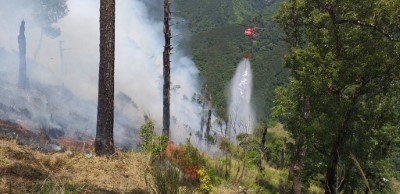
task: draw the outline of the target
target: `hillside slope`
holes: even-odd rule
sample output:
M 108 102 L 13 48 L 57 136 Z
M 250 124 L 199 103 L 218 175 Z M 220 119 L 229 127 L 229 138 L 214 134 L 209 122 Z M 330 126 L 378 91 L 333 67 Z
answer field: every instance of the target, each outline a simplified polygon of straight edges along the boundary
M 74 154 L 71 152 L 50 154 L 48 155 L 35 151 L 28 147 L 16 145 L 14 141 L 0 140 L 0 193 L 25 193 L 29 192 L 38 193 L 58 193 L 62 191 L 68 193 L 122 193 L 143 193 L 145 188 L 144 173 L 145 158 L 143 154 L 137 153 L 131 153 L 127 154 L 119 153 L 109 159 L 101 157 L 94 157 L 89 154 Z
M 272 104 L 272 100 L 274 88 L 278 85 L 284 84 L 287 78 L 287 74 L 282 65 L 281 60 L 287 49 L 281 37 L 283 33 L 273 21 L 272 17 L 282 1 L 280 0 L 272 0 L 268 1 L 256 0 L 247 1 L 243 0 L 226 0 L 216 1 L 208 0 L 204 1 L 188 0 L 174 0 L 174 6 L 177 11 L 177 15 L 184 18 L 188 27 L 191 32 L 190 40 L 186 46 L 192 56 L 199 70 L 213 97 L 215 107 L 218 109 L 220 116 L 226 116 L 226 109 L 227 89 L 230 80 L 233 76 L 236 66 L 243 57 L 243 52 L 249 52 L 254 76 L 253 102 L 256 110 L 258 120 L 264 120 L 269 114 Z M 265 28 L 264 30 L 258 30 L 256 38 L 252 39 L 243 36 L 244 26 L 253 26 Z

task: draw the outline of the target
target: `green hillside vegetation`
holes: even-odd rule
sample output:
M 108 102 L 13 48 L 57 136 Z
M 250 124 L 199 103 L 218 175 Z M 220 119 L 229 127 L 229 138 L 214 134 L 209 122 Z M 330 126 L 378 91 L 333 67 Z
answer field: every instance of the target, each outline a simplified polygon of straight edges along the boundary
M 281 125 L 273 126 L 267 136 L 266 153 L 268 165 L 262 173 L 257 168 L 259 160 L 258 143 L 259 139 L 255 136 L 241 134 L 240 145 L 227 144 L 227 155 L 212 157 L 205 153 L 201 152 L 192 145 L 189 140 L 184 144 L 179 145 L 167 144 L 163 137 L 156 134 L 153 121 L 149 120 L 141 127 L 141 149 L 136 151 L 118 151 L 110 157 L 101 157 L 93 155 L 89 143 L 85 149 L 80 147 L 72 148 L 65 152 L 59 153 L 42 153 L 27 146 L 19 145 L 19 140 L 0 136 L 0 193 L 133 193 L 177 193 L 181 194 L 186 193 L 218 193 L 225 194 L 236 193 L 245 191 L 249 193 L 271 193 L 284 192 L 288 190 L 290 182 L 287 181 L 288 171 L 285 167 L 281 168 L 280 155 L 283 143 L 282 139 L 287 136 Z M 319 193 L 321 189 L 316 184 L 312 184 L 307 191 Z M 285 160 L 285 166 L 289 161 Z
M 213 102 L 214 106 L 222 117 L 226 117 L 227 92 L 228 86 L 238 64 L 243 58 L 244 52 L 249 52 L 252 65 L 253 75 L 253 102 L 256 108 L 257 116 L 257 120 L 263 120 L 269 115 L 272 102 L 274 88 L 278 85 L 282 85 L 285 81 L 288 73 L 283 68 L 281 59 L 287 50 L 285 44 L 282 39 L 282 32 L 272 20 L 273 15 L 279 6 L 280 1 L 269 1 L 253 0 L 249 1 L 241 0 L 202 1 L 188 0 L 176 0 L 174 5 L 178 15 L 186 20 L 190 31 L 192 32 L 190 39 L 186 46 L 192 55 L 204 81 L 213 97 Z M 258 30 L 256 38 L 252 39 L 243 35 L 244 27 L 253 25 L 264 28 L 266 30 Z

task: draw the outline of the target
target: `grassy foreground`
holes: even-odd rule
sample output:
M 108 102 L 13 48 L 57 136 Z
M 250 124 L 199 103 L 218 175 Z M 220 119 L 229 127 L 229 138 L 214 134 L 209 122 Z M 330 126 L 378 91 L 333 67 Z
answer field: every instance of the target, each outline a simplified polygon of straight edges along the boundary
M 110 158 L 98 157 L 89 154 L 75 153 L 69 152 L 61 153 L 45 154 L 32 149 L 26 146 L 17 145 L 14 140 L 4 140 L 0 139 L 0 193 L 146 193 L 146 183 L 144 178 L 147 160 L 147 155 L 136 152 L 118 152 Z M 216 188 L 216 193 L 237 193 L 234 189 L 221 185 Z

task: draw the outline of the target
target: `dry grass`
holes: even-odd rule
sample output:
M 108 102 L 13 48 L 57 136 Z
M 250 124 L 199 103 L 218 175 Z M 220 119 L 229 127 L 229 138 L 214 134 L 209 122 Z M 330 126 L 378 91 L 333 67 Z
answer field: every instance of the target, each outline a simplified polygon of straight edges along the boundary
M 101 157 L 96 157 L 90 154 L 66 152 L 62 153 L 45 154 L 25 146 L 18 145 L 15 140 L 8 140 L 0 139 L 0 193 L 145 193 L 146 189 L 146 185 L 144 176 L 147 163 L 148 156 L 142 153 L 129 152 L 125 153 L 118 152 L 113 156 L 109 158 Z M 237 193 L 238 189 L 235 186 L 229 185 L 220 185 L 216 187 L 216 193 Z
M 49 182 L 61 189 L 66 186 L 71 187 L 73 191 L 80 193 L 139 193 L 145 190 L 144 174 L 145 156 L 139 153 L 118 153 L 110 158 L 100 157 L 93 157 L 89 155 L 65 153 L 48 154 L 44 154 L 26 147 L 18 145 L 12 141 L 0 140 L 0 193 L 6 193 L 10 192 L 10 188 L 13 193 L 24 193 L 29 192 L 34 193 L 42 191 L 44 186 Z

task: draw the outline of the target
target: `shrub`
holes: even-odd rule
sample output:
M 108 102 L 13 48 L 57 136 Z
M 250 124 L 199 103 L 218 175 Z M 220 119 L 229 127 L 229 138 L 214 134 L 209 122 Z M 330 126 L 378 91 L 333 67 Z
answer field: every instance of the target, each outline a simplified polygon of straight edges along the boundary
M 198 177 L 197 173 L 200 168 L 206 166 L 206 160 L 197 149 L 191 144 L 189 140 L 188 139 L 185 145 L 177 146 L 171 143 L 168 144 L 164 153 L 166 158 L 168 159 L 174 164 L 183 172 L 193 177 Z
M 164 152 L 167 145 L 168 139 L 168 137 L 164 135 L 160 136 L 155 133 L 155 127 L 154 122 L 150 119 L 148 119 L 141 127 L 140 134 L 142 141 L 141 147 L 142 151 L 155 155 L 161 156 L 161 153 Z
M 179 188 L 180 184 L 179 177 L 179 170 L 167 162 L 161 162 L 154 165 L 153 166 L 151 173 L 154 179 L 155 188 L 157 191 L 157 193 L 164 194 L 172 194 L 179 193 Z
M 211 183 L 211 179 L 207 172 L 203 169 L 199 169 L 197 173 L 198 174 L 200 178 L 200 182 L 199 191 L 203 193 L 208 193 L 212 191 L 214 189 Z

